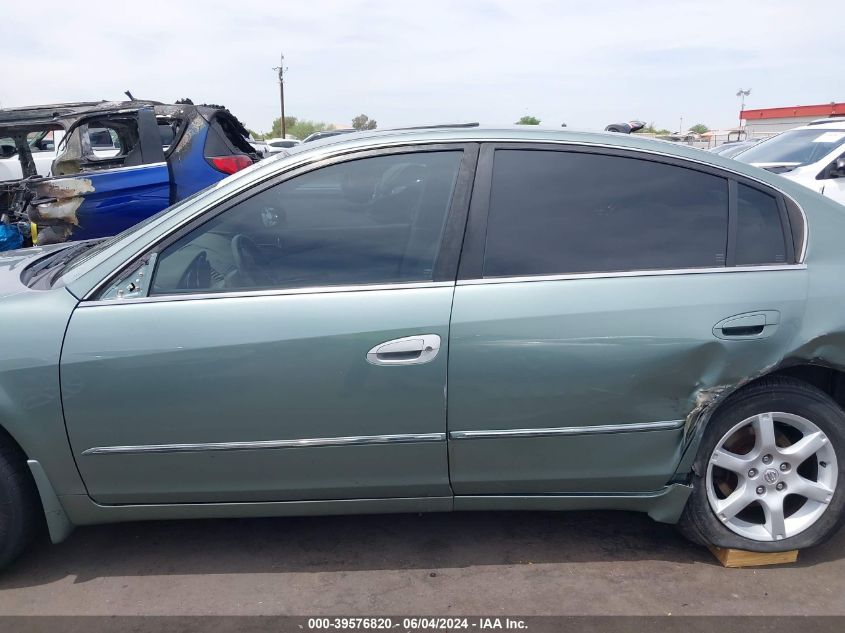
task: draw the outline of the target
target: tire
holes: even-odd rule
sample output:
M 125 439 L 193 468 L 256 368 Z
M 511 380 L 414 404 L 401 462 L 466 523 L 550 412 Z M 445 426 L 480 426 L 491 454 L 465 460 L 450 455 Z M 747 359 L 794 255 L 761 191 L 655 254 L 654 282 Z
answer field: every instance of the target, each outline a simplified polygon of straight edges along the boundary
M 0 429 L 0 569 L 11 563 L 27 546 L 41 527 L 41 516 L 37 492 L 24 457 L 18 449 L 4 438 Z
M 679 523 L 680 529 L 689 539 L 701 544 L 760 552 L 774 552 L 808 548 L 821 543 L 835 532 L 843 520 L 845 501 L 845 411 L 827 394 L 805 382 L 787 377 L 774 377 L 761 380 L 730 397 L 716 412 L 705 431 L 694 463 L 692 477 L 693 491 Z M 804 439 L 806 448 L 797 454 L 802 455 L 818 444 L 819 449 L 808 458 L 789 457 L 790 444 Z M 775 439 L 774 449 L 767 448 L 766 436 Z M 747 453 L 733 449 L 741 446 L 753 445 Z M 806 496 L 789 492 L 809 491 Z M 783 518 L 778 522 L 778 504 Z M 720 458 L 723 465 L 732 468 L 717 467 Z M 732 510 L 742 507 L 736 515 Z M 770 436 L 764 430 L 770 426 Z M 720 519 L 717 508 L 723 511 Z

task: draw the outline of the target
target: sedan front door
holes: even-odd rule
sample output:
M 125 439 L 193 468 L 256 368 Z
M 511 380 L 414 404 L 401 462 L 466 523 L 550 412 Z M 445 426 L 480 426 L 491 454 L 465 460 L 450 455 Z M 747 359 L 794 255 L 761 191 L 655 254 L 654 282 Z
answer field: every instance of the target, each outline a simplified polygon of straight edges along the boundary
M 222 210 L 213 210 L 142 257 L 133 273 L 107 282 L 95 300 L 82 303 L 71 318 L 62 355 L 62 392 L 69 440 L 90 496 L 100 503 L 216 502 L 449 497 L 445 397 L 449 322 L 460 233 L 465 219 L 474 148 L 466 146 L 433 146 L 423 151 L 393 150 L 360 155 L 316 168 L 310 167 L 239 196 Z M 150 278 L 149 288 L 139 293 L 137 280 Z

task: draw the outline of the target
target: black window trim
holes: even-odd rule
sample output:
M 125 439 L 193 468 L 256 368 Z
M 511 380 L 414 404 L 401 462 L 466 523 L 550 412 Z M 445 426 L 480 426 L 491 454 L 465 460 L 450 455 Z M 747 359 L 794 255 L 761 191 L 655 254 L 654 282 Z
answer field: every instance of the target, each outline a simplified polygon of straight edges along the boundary
M 561 143 L 523 142 L 488 142 L 482 144 L 477 162 L 477 169 L 458 274 L 458 282 L 493 283 L 516 279 L 523 280 L 557 278 L 597 278 L 615 276 L 655 276 L 661 274 L 687 274 L 707 272 L 732 272 L 779 269 L 799 265 L 801 253 L 797 253 L 796 234 L 791 225 L 785 197 L 781 192 L 751 178 L 707 164 L 673 156 L 618 147 Z M 728 227 L 726 261 L 725 265 L 704 268 L 694 267 L 679 269 L 637 269 L 583 273 L 560 273 L 487 277 L 482 274 L 490 203 L 495 152 L 500 150 L 527 150 L 595 154 L 635 159 L 675 166 L 726 179 L 728 188 Z M 742 184 L 777 199 L 786 250 L 786 262 L 782 264 L 768 264 L 736 266 L 737 199 L 738 184 Z M 806 241 L 806 225 L 801 236 Z
M 104 305 L 121 305 L 151 301 L 219 298 L 230 296 L 258 296 L 350 291 L 406 287 L 410 288 L 455 283 L 476 171 L 480 144 L 463 141 L 441 143 L 393 145 L 362 149 L 356 148 L 314 160 L 268 176 L 265 180 L 235 192 L 159 238 L 106 277 L 88 295 L 84 303 Z M 244 201 L 288 180 L 328 166 L 372 157 L 442 151 L 461 151 L 462 156 L 440 246 L 436 255 L 433 280 L 362 284 L 341 284 L 330 286 L 264 288 L 159 294 L 149 294 L 149 288 L 144 296 L 126 299 L 101 299 L 102 295 L 115 283 L 138 268 L 154 253 L 158 254 L 185 235 Z M 153 279 L 156 271 L 150 271 Z

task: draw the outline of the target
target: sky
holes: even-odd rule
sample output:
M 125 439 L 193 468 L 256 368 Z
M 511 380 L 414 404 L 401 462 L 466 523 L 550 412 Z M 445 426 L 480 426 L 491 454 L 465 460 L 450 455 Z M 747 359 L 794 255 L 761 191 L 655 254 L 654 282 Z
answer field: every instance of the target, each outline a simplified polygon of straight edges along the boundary
M 601 0 L 224 0 L 147 0 L 137 3 L 91 0 L 76 2 L 0 0 L 0 107 L 10 107 L 79 100 L 121 100 L 128 88 L 135 97 L 170 102 L 184 96 L 199 102 L 224 104 L 254 131 L 267 131 L 279 113 L 279 89 L 275 70 L 284 51 L 287 115 L 349 126 L 352 117 L 365 112 L 382 127 L 453 122 L 512 123 L 525 114 L 539 117 L 544 125 L 597 130 L 612 122 L 640 119 L 674 131 L 700 122 L 719 129 L 737 125 L 740 88 L 752 90 L 745 107 L 771 107 L 845 101 L 845 76 L 841 71 L 841 20 L 833 17 L 830 0 Z

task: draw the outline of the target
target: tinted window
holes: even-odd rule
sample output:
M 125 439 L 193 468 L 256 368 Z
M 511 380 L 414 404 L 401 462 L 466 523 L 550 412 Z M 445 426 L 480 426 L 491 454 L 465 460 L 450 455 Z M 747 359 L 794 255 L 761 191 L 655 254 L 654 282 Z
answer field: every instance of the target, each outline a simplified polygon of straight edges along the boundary
M 546 151 L 505 150 L 496 152 L 484 264 L 484 276 L 504 276 L 725 266 L 728 208 L 727 183 L 725 179 L 692 170 L 644 160 L 593 154 Z
M 234 206 L 169 246 L 160 256 L 152 292 L 217 291 L 266 287 L 294 287 L 432 280 L 434 266 L 461 158 L 461 151 L 416 153 L 369 158 L 325 167 L 281 183 Z
M 745 265 L 786 263 L 786 249 L 780 213 L 775 197 L 739 183 L 738 190 L 736 263 L 736 265 Z

